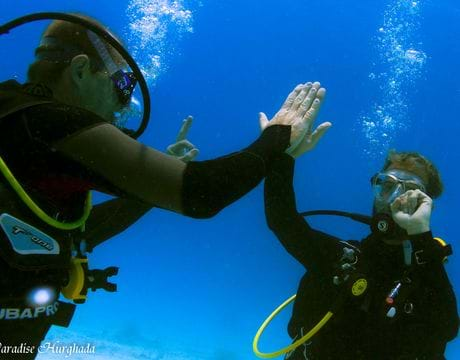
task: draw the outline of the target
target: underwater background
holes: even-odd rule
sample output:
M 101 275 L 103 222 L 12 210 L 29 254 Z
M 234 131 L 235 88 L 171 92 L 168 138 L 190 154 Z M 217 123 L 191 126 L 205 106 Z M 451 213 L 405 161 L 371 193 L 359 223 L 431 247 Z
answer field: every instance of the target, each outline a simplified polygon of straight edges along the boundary
M 334 209 L 371 213 L 372 195 L 369 179 L 381 166 L 388 149 L 419 151 L 435 162 L 441 172 L 446 192 L 436 201 L 432 219 L 432 232 L 453 245 L 454 253 L 446 266 L 458 297 L 460 293 L 460 229 L 457 218 L 460 206 L 459 165 L 460 61 L 460 2 L 452 0 L 368 0 L 362 1 L 252 0 L 186 0 L 10 1 L 1 0 L 0 22 L 4 23 L 16 17 L 38 11 L 79 12 L 95 17 L 120 36 L 148 76 L 152 100 L 151 124 L 140 141 L 161 150 L 173 142 L 184 118 L 193 114 L 194 122 L 188 137 L 201 151 L 198 160 L 211 159 L 245 147 L 259 136 L 258 111 L 272 117 L 294 86 L 302 82 L 319 80 L 329 91 L 318 122 L 331 121 L 333 126 L 314 151 L 300 158 L 296 165 L 295 185 L 299 210 Z M 262 189 L 262 185 L 211 220 L 193 220 L 155 208 L 128 230 L 98 247 L 90 256 L 91 267 L 119 266 L 118 293 L 91 292 L 86 304 L 79 306 L 69 329 L 53 327 L 47 339 L 64 344 L 95 344 L 95 354 L 71 355 L 73 359 L 243 360 L 256 358 L 252 351 L 252 338 L 264 319 L 279 304 L 295 292 L 305 269 L 288 255 L 265 225 Z M 47 21 L 21 27 L 0 39 L 1 58 L 0 79 L 14 78 L 24 82 L 27 66 Z M 314 226 L 345 239 L 361 239 L 369 232 L 366 227 L 345 219 L 320 217 L 309 220 Z M 286 329 L 290 308 L 272 322 L 259 344 L 263 351 L 275 350 L 290 343 Z M 460 359 L 460 340 L 448 344 L 446 359 Z M 65 358 L 63 354 L 46 353 L 37 359 Z

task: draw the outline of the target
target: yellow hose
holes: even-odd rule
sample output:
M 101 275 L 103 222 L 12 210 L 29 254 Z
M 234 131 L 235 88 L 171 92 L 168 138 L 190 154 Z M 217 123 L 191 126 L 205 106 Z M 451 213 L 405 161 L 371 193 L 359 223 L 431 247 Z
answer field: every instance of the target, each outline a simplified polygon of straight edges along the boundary
M 71 265 L 69 271 L 69 281 L 67 285 L 62 288 L 62 293 L 67 299 L 72 300 L 86 300 L 87 296 L 81 294 L 84 289 L 86 274 L 82 264 L 88 265 L 88 258 L 71 258 Z
M 54 219 L 48 215 L 42 210 L 39 207 L 28 195 L 23 188 L 15 178 L 1 157 L 0 158 L 0 170 L 5 177 L 8 182 L 12 187 L 21 199 L 29 208 L 29 209 L 43 221 L 49 225 L 56 228 L 63 230 L 72 230 L 82 227 L 80 228 L 84 229 L 84 225 L 90 214 L 92 207 L 92 203 L 91 192 L 88 192 L 87 199 L 86 198 L 83 214 L 81 218 L 73 222 L 66 223 L 60 222 Z
M 277 308 L 263 323 L 257 332 L 254 338 L 253 343 L 253 350 L 256 356 L 267 359 L 277 357 L 287 353 L 295 349 L 307 341 L 315 335 L 329 320 L 333 315 L 332 311 L 327 312 L 325 316 L 305 335 L 290 345 L 277 351 L 269 353 L 262 353 L 258 348 L 258 343 L 260 338 L 262 334 L 273 319 L 276 316 L 288 305 L 295 300 L 296 296 L 297 295 L 293 295 Z

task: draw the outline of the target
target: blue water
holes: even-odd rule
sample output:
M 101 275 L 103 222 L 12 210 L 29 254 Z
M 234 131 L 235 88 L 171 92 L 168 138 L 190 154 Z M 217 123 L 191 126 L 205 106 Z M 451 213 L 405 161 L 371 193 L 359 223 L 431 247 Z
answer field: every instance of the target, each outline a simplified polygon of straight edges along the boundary
M 331 121 L 334 125 L 315 150 L 297 161 L 295 183 L 299 209 L 331 208 L 369 213 L 372 199 L 369 178 L 381 165 L 388 149 L 421 151 L 440 168 L 446 191 L 436 204 L 432 219 L 433 232 L 458 248 L 459 229 L 457 215 L 460 202 L 458 141 L 460 104 L 460 76 L 457 65 L 460 54 L 460 4 L 453 0 L 377 0 L 344 2 L 338 0 L 194 1 L 147 0 L 141 1 L 59 1 L 55 0 L 2 2 L 1 23 L 27 13 L 46 10 L 80 12 L 94 16 L 123 38 L 148 75 L 152 98 L 152 121 L 141 141 L 158 149 L 164 149 L 174 140 L 183 118 L 190 114 L 196 118 L 188 137 L 201 151 L 199 159 L 209 159 L 243 148 L 259 135 L 257 112 L 263 111 L 272 117 L 295 84 L 319 79 L 329 92 L 318 121 Z M 120 266 L 117 294 L 91 293 L 87 303 L 79 307 L 70 329 L 54 328 L 48 338 L 62 343 L 95 344 L 95 355 L 72 355 L 74 359 L 100 359 L 239 360 L 254 359 L 251 348 L 252 337 L 263 320 L 276 306 L 293 293 L 304 270 L 283 249 L 265 226 L 262 191 L 260 187 L 210 220 L 198 221 L 154 209 L 132 228 L 96 249 L 90 258 L 93 267 Z M 22 80 L 44 24 L 28 26 L 0 39 L 2 52 L 0 73 L 2 80 L 14 76 Z M 315 226 L 346 239 L 365 237 L 367 229 L 346 220 L 325 218 L 312 221 Z M 270 326 L 261 343 L 262 350 L 274 350 L 290 342 L 285 329 L 290 314 L 288 310 Z M 457 252 L 446 266 L 456 291 L 460 293 L 460 267 Z M 456 340 L 448 344 L 447 359 L 460 357 L 460 342 Z M 38 359 L 64 358 L 48 352 Z

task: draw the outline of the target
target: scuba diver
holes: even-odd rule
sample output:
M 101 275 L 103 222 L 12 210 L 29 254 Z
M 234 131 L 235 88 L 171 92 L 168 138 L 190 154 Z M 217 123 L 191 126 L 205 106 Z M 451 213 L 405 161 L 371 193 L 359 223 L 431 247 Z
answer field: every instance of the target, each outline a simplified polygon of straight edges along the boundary
M 365 220 L 363 215 L 324 210 L 301 213 L 297 212 L 293 181 L 295 158 L 312 149 L 331 124 L 323 123 L 317 128 L 321 131 L 312 132 L 313 118 L 303 146 L 291 154 L 280 154 L 271 162 L 265 182 L 265 207 L 267 223 L 287 251 L 308 270 L 299 283 L 298 292 L 277 309 L 262 325 L 254 341 L 254 351 L 259 357 L 268 358 L 284 355 L 289 360 L 338 359 L 392 359 L 444 359 L 445 344 L 456 337 L 459 325 L 456 298 L 443 264 L 452 249 L 440 239 L 432 238 L 430 218 L 433 207 L 432 199 L 439 197 L 443 190 L 439 173 L 433 164 L 419 153 L 390 151 L 382 169 L 370 179 L 375 195 L 372 216 Z M 310 227 L 303 216 L 319 214 L 344 215 L 371 225 L 371 234 L 361 241 L 345 241 Z M 257 347 L 258 337 L 274 316 L 293 300 L 294 306 L 287 330 L 294 343 L 274 353 L 261 353 Z M 324 96 L 325 92 L 321 89 L 318 93 Z
M 58 300 L 61 294 L 75 303 L 84 303 L 88 291 L 101 288 L 114 292 L 117 287 L 107 280 L 119 270 L 115 267 L 99 270 L 89 269 L 87 253 L 100 243 L 121 232 L 154 206 L 195 218 L 209 218 L 256 187 L 265 176 L 272 160 L 286 151 L 290 152 L 303 140 L 309 118 L 316 116 L 321 101 L 316 94 L 320 84 L 300 84 L 291 92 L 278 113 L 269 121 L 263 112 L 259 115 L 263 130 L 261 136 L 245 149 L 213 160 L 190 161 L 198 152 L 185 138 L 189 121 L 183 127 L 177 143 L 168 148 L 168 156 L 135 140 L 142 133 L 148 120 L 149 100 L 146 83 L 137 65 L 115 37 L 96 21 L 85 16 L 56 13 L 39 13 L 22 17 L 0 27 L 0 34 L 5 34 L 17 26 L 37 20 L 54 19 L 45 31 L 28 71 L 28 82 L 23 85 L 11 79 L 0 84 L 0 265 L 0 350 L 2 357 L 26 359 L 35 357 L 40 343 L 52 325 L 68 326 L 75 309 L 74 303 Z M 136 84 L 141 86 L 144 103 L 143 122 L 137 131 L 125 128 L 128 123 L 132 96 Z M 91 209 L 90 189 L 116 196 Z M 6 345 L 12 350 L 5 354 Z M 20 348 L 30 350 L 17 353 Z

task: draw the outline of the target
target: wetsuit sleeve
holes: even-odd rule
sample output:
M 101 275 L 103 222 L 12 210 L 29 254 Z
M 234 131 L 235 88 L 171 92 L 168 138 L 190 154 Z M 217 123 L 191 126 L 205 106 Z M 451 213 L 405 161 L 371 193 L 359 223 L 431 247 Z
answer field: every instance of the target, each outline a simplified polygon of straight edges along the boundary
M 245 149 L 214 160 L 199 162 L 190 162 L 185 170 L 182 193 L 183 199 L 183 212 L 187 215 L 194 217 L 208 217 L 215 214 L 220 210 L 238 199 L 260 183 L 267 173 L 269 166 L 275 157 L 283 153 L 289 145 L 290 127 L 284 126 L 269 126 L 262 134 L 259 139 Z
M 266 174 L 268 166 L 274 156 L 285 151 L 289 144 L 290 126 L 272 126 L 267 128 L 257 141 L 242 151 L 220 158 L 203 162 L 193 162 L 186 164 L 175 158 L 157 151 L 134 140 L 110 124 L 99 124 L 84 129 L 53 143 L 52 147 L 61 154 L 72 159 L 105 179 L 130 197 L 137 199 L 150 205 L 182 213 L 189 216 L 202 218 L 212 216 L 224 207 L 235 201 L 256 186 Z
M 129 198 L 116 198 L 104 202 L 93 207 L 91 214 L 86 223 L 84 232 L 74 234 L 75 239 L 85 239 L 87 244 L 87 250 L 90 252 L 97 246 L 103 242 L 124 231 L 138 220 L 150 210 L 151 206 L 145 203 Z
M 340 259 L 342 252 L 342 247 L 339 239 L 311 228 L 305 220 L 298 212 L 296 206 L 295 194 L 293 187 L 294 159 L 286 154 L 279 156 L 271 163 L 265 183 L 265 210 L 268 227 L 273 231 L 287 251 L 310 271 L 315 272 L 322 272 L 331 270 L 331 266 Z

